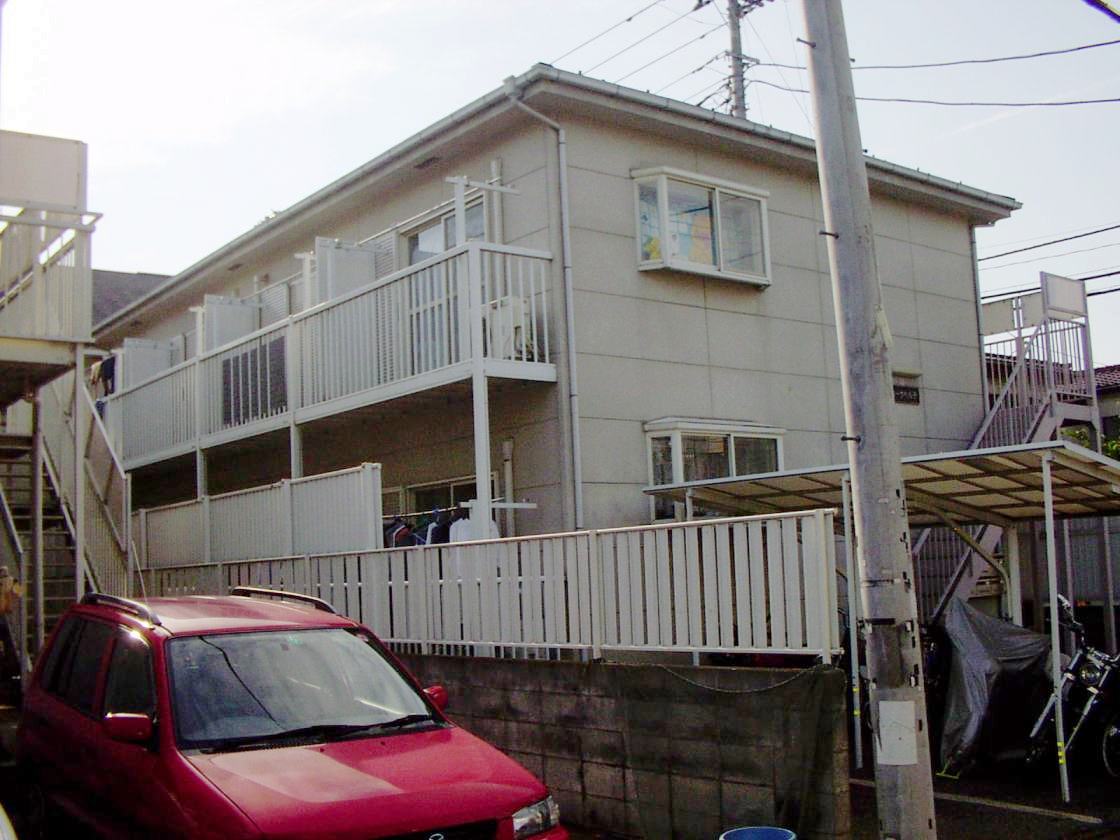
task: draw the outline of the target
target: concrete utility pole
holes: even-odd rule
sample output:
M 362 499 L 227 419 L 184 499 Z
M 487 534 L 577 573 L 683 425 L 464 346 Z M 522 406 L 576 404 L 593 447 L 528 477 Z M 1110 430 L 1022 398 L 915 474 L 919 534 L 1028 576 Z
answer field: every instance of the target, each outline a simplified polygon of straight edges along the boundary
M 733 105 L 732 115 L 743 120 L 746 115 L 744 65 L 741 42 L 740 18 L 742 14 L 739 0 L 728 0 L 728 25 L 730 30 L 731 42 Z
M 875 771 L 880 837 L 901 840 L 936 837 L 930 757 L 917 612 L 904 485 L 901 476 L 899 434 L 894 420 L 892 373 L 888 356 L 890 339 L 875 262 L 869 195 L 840 0 L 804 0 L 816 129 L 818 163 L 837 326 L 862 597 L 861 624 L 864 631 L 875 742 Z

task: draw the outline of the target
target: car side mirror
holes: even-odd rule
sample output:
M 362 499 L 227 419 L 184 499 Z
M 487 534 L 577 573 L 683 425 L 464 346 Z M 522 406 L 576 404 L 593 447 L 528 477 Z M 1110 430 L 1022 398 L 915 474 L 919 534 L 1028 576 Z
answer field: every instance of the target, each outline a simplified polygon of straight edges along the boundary
M 440 712 L 444 711 L 448 703 L 449 697 L 447 690 L 441 685 L 433 685 L 423 689 L 424 693 L 427 697 Z
M 103 718 L 102 725 L 107 737 L 115 741 L 127 743 L 144 743 L 150 741 L 154 730 L 153 718 L 145 714 L 127 713 L 109 713 Z

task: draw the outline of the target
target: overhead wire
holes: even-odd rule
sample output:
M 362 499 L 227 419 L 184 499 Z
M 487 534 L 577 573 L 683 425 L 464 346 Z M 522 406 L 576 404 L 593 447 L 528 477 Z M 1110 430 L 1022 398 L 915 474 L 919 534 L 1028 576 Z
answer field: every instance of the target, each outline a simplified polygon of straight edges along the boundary
M 1044 242 L 992 255 L 979 258 L 978 262 L 994 259 L 1041 248 L 1098 234 L 1115 230 L 1120 229 L 1120 224 L 1116 224 L 1103 227 L 1069 236 L 1054 239 Z
M 1120 39 L 1086 44 L 1064 49 L 1042 51 L 1034 53 L 975 59 L 968 59 L 912 64 L 854 65 L 850 68 L 854 71 L 867 70 L 893 70 L 924 69 L 1007 62 L 1074 53 L 1081 51 L 1120 44 Z M 759 66 L 787 69 L 806 70 L 806 66 L 775 63 L 764 63 Z
M 663 0 L 655 0 L 633 13 L 628 17 L 616 23 L 570 50 L 552 61 L 553 65 L 569 56 L 621 26 L 631 21 L 646 11 L 665 1 Z
M 679 21 L 683 18 L 692 13 L 693 9 L 689 10 L 677 16 L 663 26 L 658 28 L 589 68 L 582 72 L 590 73 L 644 42 L 668 28 Z
M 1049 237 L 1060 236 L 1082 233 L 1092 230 L 1092 226 L 1081 226 L 1073 228 L 1065 229 L 1042 235 L 1038 235 L 1014 240 L 1010 240 L 994 244 L 988 247 L 1004 247 L 1028 243 L 1035 243 L 1041 241 L 1049 241 Z M 1115 222 L 1110 224 L 1115 224 L 1120 225 L 1120 222 Z
M 747 16 L 746 20 L 752 31 L 769 58 L 773 61 L 773 56 L 770 51 L 758 30 Z M 799 99 L 795 98 L 795 103 L 803 115 L 811 133 L 813 130 L 813 123 L 807 112 Z M 752 79 L 751 83 L 764 83 L 760 80 Z M 779 75 L 785 84 L 784 74 L 783 76 L 779 70 Z
M 1003 269 L 1021 265 L 1033 263 L 1058 257 L 1091 252 L 1113 247 L 1120 246 L 1120 242 L 1109 243 L 1109 244 L 1086 248 L 1060 252 L 999 265 L 984 266 L 979 268 L 979 271 Z
M 865 101 L 912 104 L 924 104 L 945 106 L 988 107 L 1046 107 L 1120 103 L 1120 98 L 1031 102 L 966 101 L 953 101 L 895 97 L 881 97 L 855 96 L 856 100 Z M 810 94 L 809 90 L 790 87 L 762 80 L 754 79 L 753 83 L 789 92 L 803 94 Z
M 724 27 L 722 23 L 708 29 L 700 35 L 688 41 L 650 61 L 627 74 L 615 80 L 615 84 L 620 83 L 641 71 L 646 69 L 692 44 L 705 38 L 713 32 Z
M 711 57 L 703 64 L 693 70 L 689 71 L 681 76 L 658 89 L 655 93 L 659 94 L 695 74 L 709 68 L 714 61 L 727 55 L 727 51 L 721 51 Z M 719 72 L 714 70 L 712 72 Z

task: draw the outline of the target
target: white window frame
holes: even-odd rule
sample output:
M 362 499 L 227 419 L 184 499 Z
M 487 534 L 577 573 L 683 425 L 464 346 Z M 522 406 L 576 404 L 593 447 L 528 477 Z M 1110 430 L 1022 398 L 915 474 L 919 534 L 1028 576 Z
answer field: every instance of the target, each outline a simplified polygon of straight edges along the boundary
M 446 220 L 455 216 L 454 201 L 443 203 L 425 213 L 419 218 L 412 220 L 398 228 L 401 258 L 398 262 L 398 270 L 409 267 L 410 263 L 409 239 L 437 225 L 441 226 L 444 230 L 446 241 Z M 474 189 L 467 192 L 464 209 L 469 210 L 476 206 L 481 206 L 483 219 L 483 241 L 490 241 L 491 227 L 487 197 L 483 190 Z M 447 244 L 445 240 L 445 251 L 455 247 L 453 243 Z
M 445 487 L 452 489 L 457 485 L 465 484 L 473 481 L 477 486 L 476 477 L 474 473 L 446 479 L 407 485 L 402 492 L 409 507 L 404 508 L 407 513 L 423 513 L 427 511 L 417 511 L 416 491 Z M 492 499 L 499 499 L 498 485 L 499 477 L 497 471 L 491 471 L 491 483 Z M 470 501 L 470 499 L 453 501 L 453 507 L 463 501 Z
M 668 269 L 717 278 L 763 287 L 771 285 L 771 256 L 768 221 L 768 190 L 668 167 L 658 167 L 630 171 L 634 184 L 634 215 L 637 228 L 636 249 L 639 271 Z M 722 248 L 719 195 L 722 193 L 756 201 L 760 204 L 763 258 L 763 273 L 758 275 L 692 262 L 669 253 L 669 224 L 668 187 L 669 181 L 675 181 L 715 191 L 713 233 L 719 258 L 722 264 Z M 645 260 L 642 255 L 640 186 L 652 183 L 657 185 L 659 227 L 661 234 L 661 258 L 657 260 Z
M 691 436 L 723 438 L 728 440 L 728 477 L 736 477 L 734 438 L 744 438 L 774 440 L 776 444 L 777 471 L 785 470 L 784 453 L 784 439 L 785 429 L 758 424 L 735 421 L 669 417 L 645 423 L 647 475 L 649 485 L 654 487 L 653 462 L 653 438 L 670 437 L 670 446 L 673 484 L 684 484 L 683 436 Z M 656 499 L 650 497 L 649 504 L 651 522 L 666 521 L 667 517 L 657 518 L 656 513 Z M 683 516 L 683 505 L 677 504 L 674 520 Z

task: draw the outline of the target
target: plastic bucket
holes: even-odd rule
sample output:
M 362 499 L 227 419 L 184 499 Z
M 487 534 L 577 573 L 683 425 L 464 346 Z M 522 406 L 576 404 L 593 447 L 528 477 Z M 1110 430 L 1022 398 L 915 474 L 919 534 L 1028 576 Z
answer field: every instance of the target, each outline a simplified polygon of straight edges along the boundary
M 731 829 L 721 834 L 719 840 L 796 840 L 797 836 L 794 832 L 788 829 L 775 827 L 744 827 Z

